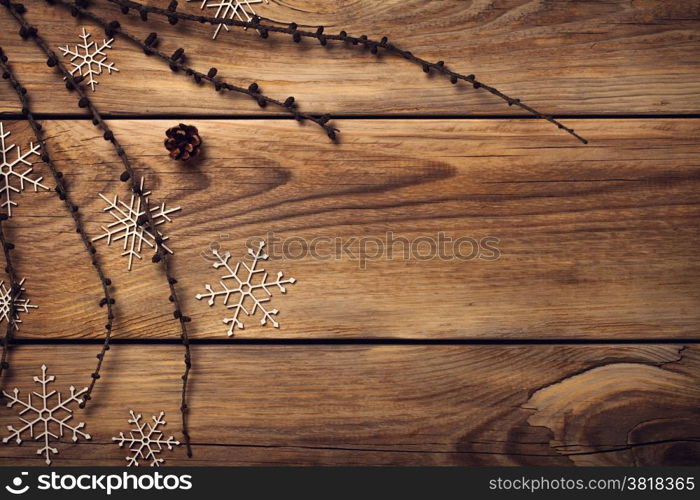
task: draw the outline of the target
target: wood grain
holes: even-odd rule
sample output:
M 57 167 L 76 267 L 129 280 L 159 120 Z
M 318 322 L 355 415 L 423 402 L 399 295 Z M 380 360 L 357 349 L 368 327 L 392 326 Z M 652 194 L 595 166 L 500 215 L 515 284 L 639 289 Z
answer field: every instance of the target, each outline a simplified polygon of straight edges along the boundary
M 156 195 L 153 201 L 184 208 L 163 228 L 175 253 L 173 262 L 194 338 L 226 338 L 225 308 L 194 299 L 207 282 L 217 286 L 220 273 L 211 266 L 209 246 L 215 241 L 237 261 L 244 256 L 246 241 L 275 233 L 280 238 L 338 238 L 351 244 L 348 253 L 339 252 L 334 244 L 318 245 L 319 260 L 308 253 L 299 259 L 300 243 L 289 244 L 287 257 L 273 257 L 265 266 L 274 276 L 278 270 L 298 280 L 285 295 L 275 292 L 271 305 L 279 309 L 280 329 L 259 326 L 260 317 L 247 318 L 241 338 L 609 338 L 698 338 L 700 320 L 700 276 L 698 238 L 700 145 L 696 142 L 700 120 L 577 120 L 577 127 L 597 137 L 593 144 L 581 148 L 562 136 L 549 137 L 546 124 L 528 121 L 466 120 L 457 122 L 396 120 L 342 121 L 346 140 L 340 146 L 305 141 L 305 132 L 291 121 L 195 121 L 205 141 L 205 158 L 190 168 L 167 159 L 161 134 L 173 121 L 114 120 L 111 124 Z M 61 203 L 53 193 L 23 193 L 8 225 L 9 239 L 17 244 L 15 264 L 32 300 L 41 307 L 24 316 L 20 338 L 101 338 L 105 312 L 96 305 L 100 297 L 98 282 Z M 53 153 L 66 177 L 93 238 L 112 220 L 96 193 L 127 195 L 114 154 L 88 121 L 52 121 L 45 123 Z M 129 273 L 119 246 L 97 241 L 98 255 L 115 285 L 117 338 L 179 338 L 162 272 L 146 258 Z M 376 255 L 377 243 L 368 242 L 363 253 L 359 238 L 384 238 L 390 230 L 395 240 L 446 237 L 498 238 L 498 260 L 423 259 L 430 249 L 425 244 L 405 260 L 402 243 L 395 243 L 393 256 L 368 260 L 363 270 L 358 257 Z M 26 124 L 7 121 L 16 142 L 29 141 Z M 444 256 L 452 256 L 451 246 L 445 245 Z
M 487 93 L 426 75 L 406 61 L 331 44 L 325 49 L 307 40 L 296 46 L 280 35 L 262 41 L 252 30 L 224 33 L 213 43 L 209 26 L 134 21 L 100 0 L 95 7 L 141 37 L 157 29 L 164 53 L 184 46 L 189 64 L 204 71 L 213 66 L 231 83 L 259 82 L 264 92 L 279 99 L 294 94 L 304 111 L 337 113 L 342 142 L 331 145 L 316 127 L 276 118 L 244 97 L 214 94 L 118 39 L 109 55 L 121 72 L 102 76 L 94 99 L 154 193 L 153 201 L 183 206 L 163 228 L 175 253 L 173 263 L 192 331 L 194 368 L 189 399 L 194 458 L 188 460 L 183 449 L 164 454 L 168 465 L 693 465 L 700 463 L 700 349 L 690 341 L 700 337 L 700 189 L 700 120 L 692 118 L 584 119 L 582 115 L 700 114 L 700 5 L 692 0 L 664 1 L 401 0 L 334 2 L 323 0 L 272 0 L 257 10 L 266 17 L 390 40 L 428 59 L 443 60 L 454 70 L 472 74 L 548 113 L 579 115 L 565 121 L 592 142 L 584 147 L 546 123 L 516 119 L 458 119 L 519 113 Z M 46 362 L 59 390 L 88 385 L 105 320 L 99 285 L 64 207 L 53 193 L 26 191 L 5 227 L 30 300 L 41 307 L 24 316 L 2 389 L 36 390 L 32 378 Z M 110 438 L 127 429 L 129 408 L 149 417 L 164 409 L 170 433 L 181 439 L 179 410 L 183 353 L 164 278 L 147 254 L 129 274 L 118 247 L 97 242 L 98 254 L 115 286 L 117 343 L 110 350 L 90 407 L 74 418 L 86 421 L 92 442 L 60 443 L 55 465 L 122 465 L 126 454 Z M 55 119 L 44 121 L 52 154 L 66 177 L 91 237 L 111 220 L 97 194 L 128 196 L 114 151 L 82 116 L 73 97 L 31 42 L 19 40 L 14 22 L 1 11 L 0 40 L 37 111 Z M 218 283 L 210 252 L 214 244 L 242 259 L 247 241 L 272 234 L 295 239 L 285 257 L 274 255 L 265 268 L 298 279 L 284 296 L 275 291 L 271 306 L 279 309 L 280 329 L 259 326 L 259 316 L 246 319 L 240 339 L 298 339 L 300 343 L 226 343 L 225 309 L 195 300 L 205 283 Z M 405 258 L 399 242 L 392 257 L 376 256 L 377 242 L 389 234 L 413 242 L 439 237 L 496 238 L 497 259 Z M 40 0 L 24 0 L 29 17 L 52 47 L 75 43 L 83 25 L 100 41 L 101 31 Z M 189 168 L 167 159 L 162 143 L 164 130 L 182 120 L 200 127 L 205 155 Z M 34 442 L 0 445 L 0 465 L 43 466 Z M 0 82 L 0 115 L 19 112 L 16 96 Z M 4 120 L 17 144 L 33 139 L 25 122 Z M 315 237 L 327 239 L 316 248 L 323 258 L 289 256 Z M 635 341 L 629 344 L 560 345 L 574 339 Z M 1 405 L 0 429 L 17 422 L 17 410 Z M 434 339 L 492 341 L 499 345 L 426 344 Z M 353 339 L 352 344 L 303 342 L 321 339 Z M 179 9 L 198 13 L 198 2 L 180 2 Z M 50 186 L 48 170 L 39 161 L 34 167 Z M 537 345 L 506 345 L 530 339 L 544 342 Z M 334 238 L 348 245 L 340 254 Z
M 195 346 L 190 421 L 195 458 L 187 460 L 183 449 L 163 455 L 169 465 L 270 465 L 274 464 L 375 465 L 675 465 L 697 463 L 700 458 L 700 427 L 698 423 L 700 358 L 698 348 L 674 345 L 632 346 L 245 346 Z M 111 350 L 91 408 L 75 416 L 85 423 L 94 440 L 79 444 L 61 443 L 55 465 L 93 464 L 119 465 L 126 455 L 110 439 L 126 429 L 129 408 L 146 416 L 165 410 L 168 432 L 179 438 L 179 396 L 182 352 L 180 346 L 118 345 Z M 56 376 L 55 390 L 86 384 L 96 346 L 20 346 L 13 350 L 11 376 L 4 380 L 2 387 L 33 391 L 32 376 L 40 373 L 41 364 L 48 361 L 49 373 Z M 13 443 L 0 447 L 0 465 L 41 465 L 33 443 L 27 441 L 18 447 Z M 15 409 L 0 408 L 1 427 L 15 422 Z
M 637 0 L 629 2 L 503 0 L 499 1 L 358 0 L 350 3 L 321 0 L 272 1 L 257 10 L 266 17 L 313 26 L 324 24 L 329 31 L 389 37 L 393 42 L 431 60 L 443 60 L 458 72 L 471 73 L 549 113 L 700 113 L 700 80 L 696 77 L 700 60 L 700 6 L 694 0 Z M 377 58 L 356 48 L 321 47 L 308 40 L 298 46 L 278 35 L 262 41 L 253 31 L 224 33 L 215 42 L 211 40 L 212 27 L 180 23 L 174 27 L 154 19 L 146 25 L 118 14 L 117 10 L 100 0 L 98 9 L 144 37 L 155 29 L 161 34 L 162 48 L 167 53 L 184 46 L 192 65 L 204 71 L 215 65 L 223 77 L 246 85 L 256 80 L 273 98 L 294 95 L 307 111 L 347 114 L 497 114 L 518 112 L 487 93 L 424 75 L 418 67 L 392 57 Z M 247 98 L 217 95 L 208 88 L 198 88 L 183 76 L 173 75 L 167 67 L 118 39 L 109 55 L 121 72 L 103 77 L 94 98 L 104 112 L 150 114 L 242 114 L 261 113 Z M 62 87 L 59 76 L 44 64 L 44 58 L 31 43 L 20 41 L 13 22 L 3 12 L 0 16 L 0 43 L 8 53 L 20 78 L 28 88 L 39 111 L 51 113 L 78 112 L 73 99 Z M 53 47 L 76 42 L 82 26 L 90 28 L 95 38 L 102 39 L 100 31 L 41 0 L 27 0 L 28 16 Z M 15 96 L 0 85 L 0 110 L 19 111 Z M 181 3 L 180 9 L 198 13 L 198 2 Z

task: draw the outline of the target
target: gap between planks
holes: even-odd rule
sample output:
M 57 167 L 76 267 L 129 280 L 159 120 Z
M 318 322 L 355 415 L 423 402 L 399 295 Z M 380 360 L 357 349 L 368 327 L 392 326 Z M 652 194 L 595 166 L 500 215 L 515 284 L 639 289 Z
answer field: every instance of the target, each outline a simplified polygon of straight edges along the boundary
M 384 338 L 368 337 L 366 338 L 278 338 L 202 338 L 189 340 L 192 345 L 261 345 L 284 346 L 329 346 L 333 345 L 346 346 L 358 345 L 377 346 L 491 346 L 495 345 L 506 346 L 523 346 L 546 345 L 570 346 L 583 345 L 599 346 L 614 345 L 667 345 L 671 344 L 686 345 L 700 344 L 700 339 L 688 338 L 657 338 L 649 339 L 641 338 L 619 339 L 520 339 L 496 338 L 474 339 L 427 339 L 405 338 Z M 13 339 L 12 345 L 24 345 L 28 346 L 43 345 L 99 345 L 103 343 L 102 338 L 82 339 L 46 339 Z M 116 345 L 180 345 L 181 341 L 177 339 L 127 338 L 125 339 L 112 339 L 110 343 Z
M 540 121 L 540 118 L 527 115 L 505 114 L 458 114 L 402 113 L 376 114 L 358 113 L 354 114 L 342 113 L 326 113 L 331 119 L 346 120 L 513 120 Z M 117 113 L 106 113 L 101 116 L 106 120 L 152 120 L 175 119 L 226 120 L 294 120 L 294 117 L 286 114 L 225 114 L 217 115 L 209 113 Z M 695 119 L 700 118 L 700 113 L 675 113 L 665 114 L 653 113 L 649 114 L 639 113 L 612 113 L 608 114 L 592 113 L 581 113 L 579 114 L 557 114 L 551 115 L 554 119 L 561 120 L 588 119 L 593 120 L 625 120 L 646 119 L 650 120 Z M 90 117 L 79 113 L 32 113 L 37 120 L 90 120 Z M 25 120 L 24 114 L 0 111 L 0 118 L 7 120 Z

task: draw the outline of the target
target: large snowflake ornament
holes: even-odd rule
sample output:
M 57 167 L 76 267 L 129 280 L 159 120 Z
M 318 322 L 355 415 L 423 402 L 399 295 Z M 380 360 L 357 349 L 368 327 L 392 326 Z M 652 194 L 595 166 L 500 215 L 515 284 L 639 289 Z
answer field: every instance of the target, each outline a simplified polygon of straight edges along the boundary
M 156 455 L 160 454 L 164 446 L 171 450 L 180 443 L 172 436 L 166 439 L 159 427 L 166 424 L 163 411 L 157 416 L 152 416 L 153 424 L 146 422 L 141 422 L 142 414 L 136 414 L 130 409 L 131 418 L 127 420 L 129 424 L 134 424 L 135 428 L 130 430 L 128 438 L 122 431 L 118 437 L 113 437 L 112 440 L 117 442 L 120 448 L 127 444 L 132 454 L 126 457 L 128 466 L 139 466 L 138 459 L 150 460 L 150 466 L 158 466 L 165 461 Z
M 11 424 L 7 427 L 10 432 L 9 436 L 3 438 L 3 443 L 8 443 L 13 438 L 18 445 L 22 443 L 22 434 L 29 430 L 30 437 L 37 441 L 43 441 L 44 445 L 36 451 L 38 455 L 44 455 L 46 464 L 51 465 L 51 454 L 58 454 L 58 449 L 50 445 L 50 441 L 57 441 L 62 438 L 66 430 L 72 433 L 71 441 L 76 442 L 81 437 L 87 440 L 91 439 L 90 435 L 79 430 L 85 426 L 85 422 L 79 422 L 76 426 L 67 423 L 72 419 L 73 415 L 69 405 L 78 401 L 80 396 L 87 391 L 87 387 L 77 391 L 74 386 L 70 386 L 70 396 L 64 400 L 61 393 L 54 390 L 48 390 L 46 386 L 55 380 L 55 376 L 46 376 L 47 366 L 41 365 L 42 377 L 33 377 L 34 382 L 41 386 L 41 393 L 35 392 L 28 394 L 26 402 L 19 398 L 19 389 L 15 388 L 11 394 L 3 390 L 3 395 L 10 400 L 6 407 L 12 407 L 16 404 L 22 408 L 18 418 L 24 424 L 16 430 Z M 23 417 L 31 412 L 32 417 Z
M 109 212 L 116 219 L 107 226 L 101 226 L 105 233 L 91 240 L 96 241 L 106 237 L 108 246 L 113 241 L 123 240 L 123 251 L 122 256 L 128 256 L 128 270 L 131 270 L 134 256 L 142 260 L 141 252 L 144 244 L 152 248 L 156 248 L 155 236 L 148 230 L 143 227 L 144 223 L 142 219 L 146 212 L 146 208 L 141 206 L 141 199 L 133 193 L 128 204 L 120 200 L 116 194 L 111 201 L 100 193 L 99 195 L 108 205 L 103 211 Z M 140 189 L 144 196 L 147 204 L 150 208 L 151 215 L 156 227 L 172 220 L 169 215 L 181 209 L 181 207 L 170 208 L 166 209 L 165 202 L 151 208 L 148 197 L 151 191 L 143 192 L 143 176 L 140 185 Z M 156 229 L 157 234 L 164 242 L 169 238 Z M 173 252 L 162 242 L 161 247 L 172 255 Z
M 68 45 L 59 48 L 63 53 L 64 56 L 70 56 L 70 61 L 73 67 L 69 74 L 74 75 L 76 72 L 86 78 L 86 82 L 91 86 L 93 92 L 96 90 L 95 87 L 99 82 L 93 76 L 101 75 L 104 69 L 110 74 L 114 71 L 119 71 L 112 62 L 106 64 L 107 55 L 104 50 L 110 49 L 114 39 L 104 40 L 100 46 L 93 41 L 88 41 L 91 35 L 83 28 L 80 37 L 83 43 L 75 45 L 75 49 L 70 49 Z
M 252 6 L 253 4 L 269 3 L 269 0 L 202 0 L 200 9 L 217 9 L 213 17 L 221 18 L 236 19 L 246 22 L 250 22 L 256 14 Z M 229 32 L 229 26 L 219 23 L 216 28 L 212 38 L 216 39 L 222 27 Z
M 277 286 L 281 293 L 286 293 L 285 285 L 297 282 L 294 278 L 283 279 L 283 272 L 278 272 L 276 279 L 268 281 L 268 272 L 263 269 L 257 269 L 258 263 L 263 260 L 267 260 L 269 256 L 264 253 L 265 241 L 260 241 L 259 246 L 255 249 L 248 248 L 248 255 L 253 259 L 250 267 L 245 261 L 236 263 L 235 268 L 231 268 L 228 262 L 231 256 L 229 252 L 222 254 L 213 248 L 212 252 L 218 261 L 213 264 L 214 268 L 224 267 L 228 273 L 220 279 L 221 290 L 215 291 L 210 284 L 205 284 L 206 293 L 195 295 L 198 300 L 208 298 L 208 306 L 214 306 L 217 296 L 221 298 L 224 306 L 233 311 L 233 317 L 223 319 L 224 324 L 230 324 L 228 331 L 228 336 L 233 336 L 235 328 L 243 329 L 244 325 L 239 316 L 241 311 L 249 316 L 253 316 L 259 308 L 263 316 L 260 324 L 265 326 L 268 320 L 272 323 L 275 328 L 279 328 L 279 324 L 274 317 L 279 311 L 275 309 L 268 310 L 264 304 L 270 301 L 272 295 L 269 288 Z M 246 303 L 252 303 L 252 308 L 248 310 Z
M 22 294 L 25 290 L 23 286 L 25 279 L 22 279 L 19 283 L 20 287 L 19 292 L 13 297 L 12 290 L 6 288 L 4 281 L 0 281 L 0 324 L 4 321 L 12 321 L 15 328 L 18 328 L 22 322 L 19 313 L 29 313 L 29 310 L 38 308 L 38 306 L 30 304 L 30 300 L 21 298 Z M 11 318 L 10 312 L 12 303 L 14 303 L 14 313 Z
M 33 168 L 33 164 L 29 159 L 40 154 L 40 145 L 30 142 L 28 150 L 22 154 L 21 147 L 14 144 L 8 144 L 6 140 L 11 134 L 8 130 L 6 133 L 2 122 L 0 122 L 0 172 L 2 176 L 0 190 L 4 200 L 0 206 L 5 207 L 9 218 L 12 214 L 11 211 L 12 207 L 18 204 L 11 199 L 12 193 L 19 193 L 24 190 L 26 182 L 34 187 L 34 192 L 38 191 L 39 186 L 47 191 L 49 188 L 41 183 L 42 176 L 35 179 L 29 176 L 32 172 Z M 21 168 L 28 167 L 23 171 L 19 171 L 20 166 Z M 13 186 L 13 180 L 17 182 Z

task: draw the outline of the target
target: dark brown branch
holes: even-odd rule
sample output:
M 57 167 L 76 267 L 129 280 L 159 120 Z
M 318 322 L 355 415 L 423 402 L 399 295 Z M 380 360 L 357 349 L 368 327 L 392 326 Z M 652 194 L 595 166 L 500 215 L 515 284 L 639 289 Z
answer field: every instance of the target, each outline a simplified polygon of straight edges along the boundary
M 370 50 L 371 54 L 377 54 L 381 51 L 399 56 L 422 68 L 425 73 L 433 71 L 448 77 L 451 83 L 455 84 L 459 81 L 464 81 L 476 89 L 480 88 L 503 100 L 510 106 L 516 106 L 541 119 L 548 121 L 585 144 L 589 142 L 571 128 L 567 127 L 552 116 L 543 113 L 524 103 L 519 99 L 511 97 L 495 88 L 480 81 L 472 74 L 463 74 L 450 70 L 443 61 L 432 62 L 414 55 L 411 51 L 404 50 L 389 42 L 388 38 L 384 37 L 379 41 L 371 39 L 364 35 L 357 37 L 352 36 L 343 31 L 337 34 L 326 34 L 323 26 L 319 26 L 316 31 L 300 30 L 295 22 L 283 27 L 263 22 L 259 16 L 254 16 L 252 21 L 247 22 L 236 19 L 229 19 L 195 15 L 143 5 L 133 0 L 107 0 L 121 7 L 122 13 L 127 14 L 132 10 L 139 13 L 142 20 L 146 21 L 150 13 L 167 18 L 171 24 L 176 24 L 180 20 L 202 23 L 221 24 L 246 28 L 251 28 L 257 31 L 262 38 L 267 38 L 270 33 L 278 33 L 291 36 L 294 42 L 300 42 L 302 38 L 316 39 L 323 47 L 330 41 L 339 41 L 356 46 L 360 46 Z M 87 4 L 87 0 L 79 0 L 75 3 Z M 49 4 L 55 0 L 47 0 Z
M 168 55 L 156 49 L 157 39 L 157 33 L 151 33 L 146 40 L 142 41 L 128 32 L 116 21 L 109 21 L 96 14 L 66 0 L 50 0 L 49 3 L 57 4 L 70 10 L 73 16 L 79 16 L 90 20 L 103 28 L 109 37 L 120 36 L 139 48 L 147 55 L 154 55 L 169 65 L 173 72 L 182 71 L 197 83 L 205 82 L 209 83 L 218 91 L 227 91 L 239 93 L 247 96 L 256 101 L 259 106 L 263 108 L 270 104 L 278 107 L 293 116 L 296 120 L 301 122 L 307 120 L 312 121 L 322 128 L 331 140 L 336 140 L 338 130 L 328 123 L 330 118 L 326 115 L 314 115 L 306 113 L 300 111 L 294 97 L 288 97 L 284 102 L 262 94 L 258 84 L 254 83 L 247 87 L 243 87 L 228 83 L 217 76 L 217 70 L 213 67 L 206 73 L 195 70 L 184 63 L 184 49 L 179 49 L 172 55 Z
M 8 0 L 0 0 L 0 4 L 4 5 L 20 26 L 19 35 L 25 39 L 32 39 L 48 58 L 48 64 L 58 69 L 66 80 L 66 86 L 69 91 L 75 91 L 79 97 L 78 106 L 87 110 L 92 117 L 93 124 L 102 130 L 104 139 L 112 144 L 124 167 L 120 180 L 124 182 L 129 182 L 131 191 L 138 196 L 143 207 L 150 207 L 140 186 L 140 180 L 123 148 L 96 108 L 89 99 L 85 90 L 80 84 L 82 80 L 78 77 L 74 77 L 38 33 L 38 30 L 27 22 L 23 15 L 26 10 L 22 4 L 12 3 Z M 182 422 L 182 430 L 188 456 L 192 456 L 188 425 L 187 384 L 191 367 L 191 357 L 188 333 L 186 325 L 191 319 L 183 314 L 175 285 L 178 281 L 172 276 L 169 266 L 168 252 L 162 246 L 163 241 L 158 232 L 150 210 L 145 209 L 146 218 L 145 222 L 155 238 L 155 251 L 152 262 L 160 262 L 168 283 L 170 294 L 170 300 L 174 303 L 175 309 L 173 314 L 175 319 L 179 320 L 181 328 L 181 338 L 185 352 L 185 368 L 183 376 L 181 408 Z
M 3 222 L 9 219 L 6 213 L 0 213 L 0 244 L 3 248 L 6 264 L 5 269 L 10 281 L 8 296 L 7 313 L 7 327 L 5 336 L 2 339 L 2 353 L 0 359 L 0 380 L 5 369 L 9 369 L 9 364 L 8 359 L 10 346 L 16 329 L 14 320 L 16 313 L 16 307 L 15 302 L 20 296 L 22 292 L 12 261 L 11 252 L 14 248 L 13 244 L 7 242 L 4 233 Z M 3 56 L 1 47 L 0 49 L 0 60 Z M 0 398 L 2 398 L 2 392 L 0 389 Z
M 59 171 L 49 153 L 43 134 L 43 128 L 35 119 L 31 112 L 30 101 L 25 88 L 20 83 L 12 71 L 7 57 L 0 47 L 0 67 L 4 79 L 8 79 L 12 87 L 16 92 L 22 108 L 22 113 L 28 121 L 41 148 L 41 157 L 48 167 L 56 183 L 55 191 L 72 217 L 76 231 L 80 236 L 100 281 L 104 297 L 99 302 L 100 307 L 107 306 L 107 321 L 105 325 L 105 332 L 104 341 L 100 351 L 96 356 L 98 360 L 87 390 L 80 404 L 84 407 L 87 401 L 91 399 L 91 394 L 97 381 L 100 377 L 100 372 L 106 351 L 110 349 L 110 342 L 114 317 L 113 308 L 114 300 L 110 295 L 111 280 L 105 277 L 104 271 L 96 256 L 96 250 L 85 231 L 79 213 L 79 207 L 72 202 L 63 174 Z M 8 265 L 8 273 L 11 277 L 13 289 L 16 288 L 17 279 L 11 264 L 7 247 L 4 241 L 4 237 L 0 234 Z M 3 345 L 3 366 L 6 366 L 5 351 L 7 340 L 12 338 L 11 325 L 10 321 L 5 341 Z M 14 305 L 12 301 L 10 307 L 14 310 Z

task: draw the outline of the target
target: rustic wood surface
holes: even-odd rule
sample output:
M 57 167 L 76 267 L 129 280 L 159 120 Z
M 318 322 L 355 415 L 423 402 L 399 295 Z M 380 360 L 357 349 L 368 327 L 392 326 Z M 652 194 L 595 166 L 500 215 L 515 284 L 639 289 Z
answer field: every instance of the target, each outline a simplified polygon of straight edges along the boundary
M 638 113 L 700 113 L 700 81 L 697 77 L 700 53 L 700 5 L 694 0 L 673 1 L 647 0 L 602 2 L 509 0 L 499 1 L 362 0 L 350 2 L 330 2 L 326 0 L 275 0 L 257 9 L 259 13 L 273 19 L 313 26 L 324 24 L 330 33 L 344 29 L 349 33 L 380 38 L 386 35 L 396 44 L 432 61 L 443 60 L 458 72 L 473 73 L 493 85 L 551 113 L 621 114 Z M 256 80 L 268 94 L 281 98 L 294 94 L 305 110 L 347 114 L 405 113 L 412 114 L 471 114 L 518 113 L 493 96 L 464 85 L 452 86 L 442 77 L 427 78 L 418 67 L 393 57 L 377 58 L 359 48 L 344 48 L 332 43 L 326 49 L 308 40 L 297 46 L 279 34 L 262 41 L 252 30 L 223 33 L 212 43 L 212 27 L 179 23 L 175 28 L 154 18 L 146 25 L 121 14 L 103 0 L 97 0 L 98 8 L 143 38 L 155 28 L 160 34 L 162 50 L 167 53 L 184 46 L 191 64 L 204 71 L 215 65 L 223 77 L 246 85 Z M 166 64 L 150 59 L 120 39 L 108 53 L 121 72 L 103 77 L 95 98 L 105 113 L 248 114 L 259 110 L 247 98 L 215 94 L 208 88 L 196 89 L 183 75 L 173 75 Z M 70 95 L 52 91 L 61 79 L 44 64 L 45 57 L 29 42 L 20 41 L 12 21 L 3 15 L 0 19 L 0 44 L 6 49 L 28 89 L 34 94 L 37 107 L 44 112 L 79 112 Z M 90 25 L 72 18 L 66 11 L 45 5 L 41 0 L 28 0 L 28 17 L 58 52 L 58 47 L 77 42 L 81 27 Z M 19 109 L 13 95 L 1 93 L 0 109 Z M 180 10 L 198 14 L 199 2 L 180 2 Z M 103 40 L 103 33 L 92 27 L 93 39 Z
M 687 464 L 696 461 L 700 452 L 698 412 L 700 401 L 699 350 L 676 345 L 634 346 L 422 346 L 234 346 L 195 346 L 193 353 L 197 368 L 192 382 L 191 425 L 194 457 L 188 461 L 182 448 L 162 454 L 170 465 L 320 464 L 329 465 L 489 465 L 543 464 L 558 465 Z M 178 406 L 181 348 L 177 346 L 116 345 L 107 359 L 104 377 L 94 395 L 97 402 L 80 416 L 94 439 L 76 444 L 61 443 L 55 464 L 120 464 L 126 453 L 113 444 L 110 438 L 128 430 L 128 408 L 147 417 L 165 410 L 168 434 L 179 435 Z M 24 392 L 37 389 L 31 380 L 46 359 L 50 359 L 50 374 L 56 375 L 55 390 L 85 384 L 96 346 L 53 346 L 40 351 L 32 346 L 19 346 L 13 354 L 15 369 L 5 383 Z M 33 442 L 0 447 L 0 461 L 21 465 L 42 465 Z M 1 426 L 13 423 L 11 411 L 0 413 Z
M 337 113 L 341 144 L 330 144 L 318 128 L 270 115 L 242 97 L 215 95 L 118 40 L 110 55 L 122 71 L 103 78 L 93 97 L 154 193 L 153 200 L 183 207 L 164 228 L 175 254 L 172 260 L 195 341 L 190 404 L 194 459 L 179 449 L 165 456 L 168 465 L 697 465 L 700 461 L 699 391 L 700 281 L 698 218 L 700 170 L 700 7 L 694 1 L 593 2 L 374 1 L 273 0 L 258 11 L 268 17 L 391 39 L 414 52 L 480 78 L 549 112 L 570 115 L 565 121 L 592 142 L 586 147 L 546 123 L 511 116 L 519 113 L 486 93 L 427 76 L 408 62 L 335 46 L 323 48 L 307 41 L 296 47 L 279 35 L 263 41 L 251 32 L 224 33 L 212 44 L 210 27 L 134 22 L 100 0 L 99 8 L 142 37 L 157 28 L 165 53 L 183 45 L 193 66 L 203 70 L 215 65 L 231 82 L 258 82 L 271 97 L 296 96 L 304 110 Z M 53 193 L 28 191 L 15 198 L 19 205 L 5 226 L 20 276 L 26 277 L 27 297 L 41 307 L 25 316 L 1 388 L 30 392 L 44 362 L 57 377 L 55 389 L 88 384 L 105 320 L 97 280 L 63 206 Z M 115 286 L 117 344 L 110 350 L 90 408 L 74 417 L 86 421 L 94 440 L 72 444 L 64 437 L 55 465 L 123 464 L 125 454 L 110 439 L 126 430 L 129 407 L 147 417 L 165 409 L 169 431 L 181 440 L 179 405 L 183 353 L 162 273 L 146 257 L 129 274 L 118 247 L 97 242 L 98 254 Z M 361 268 L 357 258 L 272 258 L 265 268 L 298 278 L 286 295 L 273 295 L 282 328 L 262 327 L 251 317 L 235 339 L 226 338 L 225 310 L 194 299 L 205 283 L 217 283 L 219 274 L 206 258 L 213 243 L 242 258 L 246 241 L 272 232 L 283 238 L 382 238 L 391 230 L 395 238 L 497 237 L 498 260 L 412 259 L 378 257 Z M 12 20 L 0 12 L 0 38 L 46 127 L 51 152 L 66 177 L 91 237 L 110 219 L 96 193 L 127 195 L 116 156 L 81 111 L 32 43 L 20 41 Z M 205 142 L 204 157 L 188 168 L 167 159 L 162 144 L 164 130 L 180 121 L 198 125 Z M 76 42 L 82 23 L 38 0 L 25 0 L 29 16 L 53 47 Z M 33 139 L 10 87 L 0 80 L 0 116 L 17 144 Z M 0 465 L 43 465 L 34 443 L 0 445 Z M 0 408 L 0 429 L 17 422 L 16 409 Z M 34 168 L 50 184 L 47 168 L 39 161 Z M 335 248 L 326 242 L 318 251 L 335 257 Z M 198 3 L 180 2 L 183 10 L 198 12 Z M 358 242 L 348 245 L 353 255 L 362 253 Z
M 274 291 L 271 304 L 279 309 L 280 329 L 259 326 L 258 319 L 247 319 L 241 338 L 598 338 L 698 338 L 700 318 L 700 251 L 697 246 L 700 191 L 700 120 L 576 120 L 576 128 L 596 138 L 590 146 L 580 147 L 564 135 L 552 134 L 547 124 L 529 121 L 341 120 L 345 140 L 338 146 L 322 141 L 306 144 L 303 128 L 290 121 L 197 121 L 206 143 L 206 157 L 193 168 L 164 159 L 163 132 L 172 121 L 117 120 L 111 123 L 160 201 L 183 207 L 163 229 L 169 237 L 186 313 L 192 316 L 192 337 L 226 339 L 227 326 L 221 320 L 231 312 L 195 299 L 206 283 L 218 286 L 220 272 L 213 268 L 209 247 L 214 241 L 233 254 L 232 263 L 244 257 L 247 239 L 273 232 L 281 238 L 339 238 L 352 244 L 348 253 L 336 253 L 335 245 L 323 242 L 316 247 L 322 261 L 291 239 L 286 253 L 263 266 L 274 276 L 279 269 L 298 280 L 284 295 Z M 27 192 L 18 197 L 19 205 L 7 227 L 18 248 L 15 267 L 26 280 L 27 295 L 42 307 L 30 313 L 30 323 L 18 333 L 23 338 L 100 338 L 105 312 L 96 306 L 102 290 L 71 223 L 55 194 Z M 112 219 L 97 194 L 128 196 L 111 148 L 88 121 L 51 121 L 46 124 L 56 158 L 82 211 L 88 233 L 95 238 Z M 118 308 L 114 334 L 119 338 L 176 338 L 179 334 L 160 269 L 147 261 L 136 261 L 130 273 L 119 243 L 107 244 L 97 240 L 99 257 L 113 281 Z M 377 255 L 377 239 L 385 241 L 390 230 L 395 240 L 446 237 L 496 238 L 500 258 L 483 248 L 477 259 L 404 258 L 404 244 L 394 243 L 392 259 L 384 256 L 362 263 L 359 257 Z M 7 122 L 21 142 L 28 127 L 20 122 Z M 412 247 L 421 255 L 431 255 L 428 243 Z M 461 256 L 469 258 L 473 247 L 464 245 Z M 453 245 L 444 244 L 443 255 L 451 257 Z M 362 251 L 359 238 L 370 238 Z

